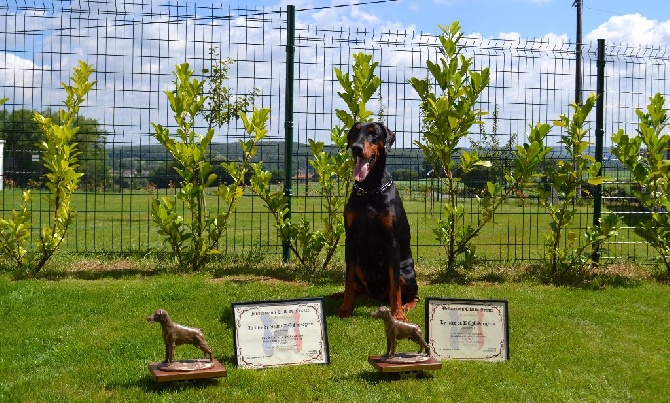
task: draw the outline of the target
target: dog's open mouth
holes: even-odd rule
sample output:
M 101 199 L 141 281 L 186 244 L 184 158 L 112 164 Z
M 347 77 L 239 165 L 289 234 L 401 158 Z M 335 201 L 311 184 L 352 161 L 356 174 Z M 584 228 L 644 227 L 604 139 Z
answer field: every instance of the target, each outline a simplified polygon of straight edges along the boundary
M 364 181 L 368 174 L 375 161 L 375 157 L 367 158 L 367 159 L 362 156 L 356 156 L 356 164 L 353 171 L 354 179 L 358 182 Z

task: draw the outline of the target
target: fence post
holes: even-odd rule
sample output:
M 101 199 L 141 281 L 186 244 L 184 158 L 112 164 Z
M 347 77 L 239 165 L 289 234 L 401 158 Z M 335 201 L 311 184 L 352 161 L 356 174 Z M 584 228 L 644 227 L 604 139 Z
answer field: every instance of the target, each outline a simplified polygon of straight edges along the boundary
M 3 158 L 4 154 L 4 140 L 0 138 L 0 190 L 3 190 L 4 178 L 4 162 Z
M 602 163 L 603 155 L 604 121 L 604 101 L 605 55 L 605 39 L 598 39 L 597 60 L 597 86 L 596 91 L 597 95 L 596 106 L 595 157 L 596 162 Z M 599 226 L 601 217 L 602 205 L 602 185 L 598 184 L 595 188 L 594 197 L 593 220 L 593 226 Z M 600 249 L 594 249 L 591 258 L 596 264 L 599 260 L 600 254 Z M 602 176 L 602 164 L 598 176 Z
M 286 219 L 291 220 L 292 179 L 293 163 L 293 95 L 295 40 L 295 5 L 287 5 L 287 34 L 286 57 L 286 80 L 285 103 L 285 165 L 284 194 L 287 199 L 287 208 Z M 290 247 L 287 239 L 283 245 L 283 262 L 290 262 Z

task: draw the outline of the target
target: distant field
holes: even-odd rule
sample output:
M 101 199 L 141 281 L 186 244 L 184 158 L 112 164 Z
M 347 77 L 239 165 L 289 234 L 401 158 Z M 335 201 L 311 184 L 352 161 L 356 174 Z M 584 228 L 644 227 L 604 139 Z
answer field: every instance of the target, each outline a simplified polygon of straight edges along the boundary
M 119 193 L 76 193 L 73 204 L 78 214 L 63 248 L 65 252 L 137 254 L 166 252 L 166 248 L 149 216 L 150 203 L 154 198 L 175 194 L 172 189 L 126 191 Z M 493 223 L 489 223 L 480 234 L 475 243 L 478 256 L 485 260 L 511 262 L 536 260 L 542 258 L 544 237 L 548 230 L 548 215 L 536 201 L 529 199 L 508 201 L 497 213 Z M 442 246 L 437 244 L 433 231 L 442 214 L 440 205 L 447 199 L 437 191 L 431 191 L 430 181 L 397 182 L 409 217 L 412 230 L 413 253 L 419 262 L 434 263 L 444 255 Z M 266 210 L 262 201 L 248 192 L 229 222 L 229 231 L 223 247 L 227 253 L 247 253 L 251 251 L 277 256 L 281 256 L 281 247 L 275 230 L 273 218 Z M 320 229 L 323 216 L 321 201 L 315 192 L 316 183 L 301 183 L 293 189 L 293 218 L 299 220 L 304 218 Z M 631 227 L 620 229 L 620 235 L 606 247 L 603 257 L 609 257 L 640 260 L 654 254 Z M 33 212 L 34 234 L 37 235 L 38 228 L 50 222 L 46 192 L 34 191 L 31 207 Z M 20 190 L 6 189 L 0 193 L 3 217 L 10 217 L 12 209 L 20 207 Z M 459 198 L 458 203 L 466 209 L 466 220 L 476 224 L 478 217 L 478 207 L 476 198 Z M 575 226 L 583 228 L 591 224 L 590 206 L 586 203 L 579 207 Z M 218 197 L 210 196 L 207 201 L 211 210 L 219 205 Z M 603 214 L 609 212 L 605 207 Z

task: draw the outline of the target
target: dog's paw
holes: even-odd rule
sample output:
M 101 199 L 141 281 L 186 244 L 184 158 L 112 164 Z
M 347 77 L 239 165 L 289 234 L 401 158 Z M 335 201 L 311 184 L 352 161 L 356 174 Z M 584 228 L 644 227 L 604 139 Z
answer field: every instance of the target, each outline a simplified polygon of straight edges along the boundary
M 406 312 L 410 310 L 415 308 L 417 305 L 419 300 L 420 299 L 416 298 L 415 299 L 403 305 L 403 310 Z
M 396 312 L 392 314 L 393 318 L 399 321 L 408 322 L 408 321 L 403 311 L 399 311 L 401 312 Z

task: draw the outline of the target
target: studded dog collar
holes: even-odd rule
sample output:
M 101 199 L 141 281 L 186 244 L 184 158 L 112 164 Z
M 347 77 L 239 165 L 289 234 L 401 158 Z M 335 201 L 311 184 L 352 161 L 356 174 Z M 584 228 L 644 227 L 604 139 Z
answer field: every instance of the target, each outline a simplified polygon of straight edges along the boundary
M 393 183 L 392 179 L 389 180 L 389 181 L 380 187 L 374 190 L 366 190 L 361 187 L 355 182 L 354 181 L 352 192 L 353 195 L 358 196 L 371 195 L 380 193 L 384 191 L 390 187 Z

